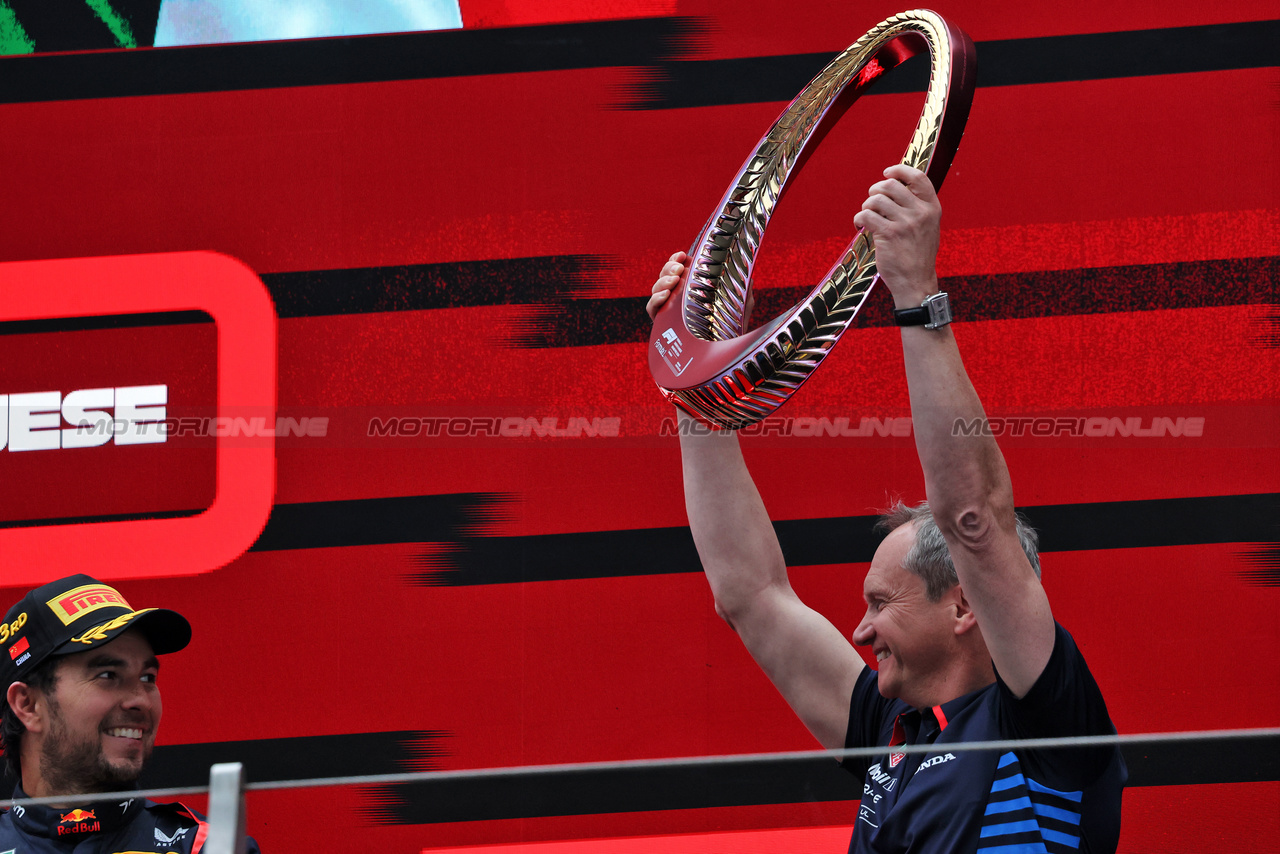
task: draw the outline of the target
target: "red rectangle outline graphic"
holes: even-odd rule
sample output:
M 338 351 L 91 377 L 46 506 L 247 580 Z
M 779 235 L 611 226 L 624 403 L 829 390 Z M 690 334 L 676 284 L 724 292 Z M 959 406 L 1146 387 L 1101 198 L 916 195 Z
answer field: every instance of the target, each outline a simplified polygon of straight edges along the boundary
M 0 322 L 6 321 L 199 310 L 213 317 L 217 331 L 217 414 L 248 411 L 267 415 L 273 422 L 276 402 L 276 312 L 262 281 L 241 261 L 213 252 L 177 253 L 0 263 Z M 216 492 L 213 502 L 201 513 L 192 517 L 43 526 L 0 530 L 0 553 L 6 557 L 0 572 L 0 585 L 19 586 L 43 583 L 69 565 L 93 566 L 95 576 L 104 580 L 197 574 L 221 567 L 243 553 L 259 535 L 269 516 L 274 496 L 275 460 L 273 437 L 219 436 L 216 443 Z

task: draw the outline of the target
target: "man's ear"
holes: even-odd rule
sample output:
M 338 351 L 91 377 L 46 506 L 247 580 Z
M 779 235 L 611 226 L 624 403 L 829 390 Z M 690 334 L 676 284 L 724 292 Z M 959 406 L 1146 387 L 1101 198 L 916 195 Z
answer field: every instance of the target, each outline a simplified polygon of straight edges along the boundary
M 977 619 L 960 586 L 956 585 L 951 592 L 954 596 L 952 604 L 954 616 L 954 631 L 956 635 L 963 635 L 977 628 Z
M 22 682 L 14 682 L 8 687 L 6 695 L 7 702 L 17 718 L 22 722 L 28 732 L 41 732 L 44 728 L 46 704 L 43 693 Z

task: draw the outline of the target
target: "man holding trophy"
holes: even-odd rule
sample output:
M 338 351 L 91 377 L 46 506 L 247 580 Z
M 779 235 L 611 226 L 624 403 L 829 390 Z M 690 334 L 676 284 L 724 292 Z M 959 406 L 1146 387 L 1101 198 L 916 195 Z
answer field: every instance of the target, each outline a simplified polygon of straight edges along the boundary
M 885 746 L 884 756 L 843 763 L 865 782 L 850 851 L 1115 851 L 1119 835 L 1121 791 L 1128 772 L 1115 745 L 1010 751 L 947 751 L 949 742 L 1101 735 L 1115 733 L 1100 692 L 1071 636 L 1054 619 L 1040 579 L 1035 534 L 1017 517 L 1008 469 L 993 437 L 953 431 L 953 424 L 986 418 L 951 333 L 948 296 L 939 294 L 935 268 L 941 207 L 925 173 L 897 164 L 871 190 L 854 222 L 873 239 L 878 273 L 893 296 L 901 336 L 917 450 L 925 478 L 927 504 L 892 509 L 882 524 L 889 532 L 875 554 L 863 585 L 866 612 L 850 641 L 793 593 L 778 540 L 731 430 L 680 430 L 687 514 L 717 609 L 814 736 L 827 748 Z M 690 258 L 679 252 L 664 266 L 647 307 L 652 317 L 680 283 Z M 895 753 L 900 744 L 932 744 L 929 753 Z M 868 669 L 853 644 L 870 648 L 878 668 Z

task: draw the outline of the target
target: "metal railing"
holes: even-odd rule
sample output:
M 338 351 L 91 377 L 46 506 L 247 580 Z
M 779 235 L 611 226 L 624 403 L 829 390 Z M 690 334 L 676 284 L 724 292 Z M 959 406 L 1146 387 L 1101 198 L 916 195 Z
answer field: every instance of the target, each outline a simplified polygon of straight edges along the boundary
M 719 765 L 808 761 L 818 758 L 837 760 L 885 756 L 887 746 L 860 748 L 690 757 L 440 771 L 315 778 L 247 783 L 242 763 L 221 763 L 211 766 L 208 786 L 122 791 L 75 797 L 78 803 L 95 803 L 139 796 L 154 800 L 193 794 L 208 794 L 208 835 L 203 854 L 246 854 L 246 792 L 255 791 L 494 778 L 535 777 L 554 774 L 642 770 L 658 768 L 701 768 Z M 1063 749 L 1110 745 L 1150 745 L 1183 742 L 1218 742 L 1246 739 L 1280 739 L 1280 728 L 1242 729 L 965 742 L 945 743 L 945 750 L 952 752 Z M 0 808 L 7 809 L 17 805 L 61 805 L 67 802 L 67 796 L 0 800 Z M 911 754 L 935 752 L 941 748 L 938 744 L 895 745 L 893 753 Z

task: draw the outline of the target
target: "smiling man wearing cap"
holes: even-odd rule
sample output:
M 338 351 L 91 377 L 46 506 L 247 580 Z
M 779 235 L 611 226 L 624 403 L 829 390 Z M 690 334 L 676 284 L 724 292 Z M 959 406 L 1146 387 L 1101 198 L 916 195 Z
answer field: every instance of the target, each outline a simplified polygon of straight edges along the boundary
M 0 710 L 0 734 L 9 771 L 19 779 L 13 798 L 67 796 L 66 803 L 55 806 L 17 806 L 0 816 L 0 851 L 49 852 L 200 851 L 208 829 L 201 817 L 179 804 L 160 804 L 135 798 L 107 802 L 77 801 L 77 797 L 133 788 L 152 750 L 163 709 L 157 680 L 160 664 L 157 656 L 182 650 L 191 639 L 191 626 L 179 613 L 161 608 L 134 609 L 116 589 L 85 575 L 73 575 L 32 590 L 8 611 L 0 628 L 0 675 L 6 688 L 4 708 Z M 248 851 L 259 851 L 251 839 Z

